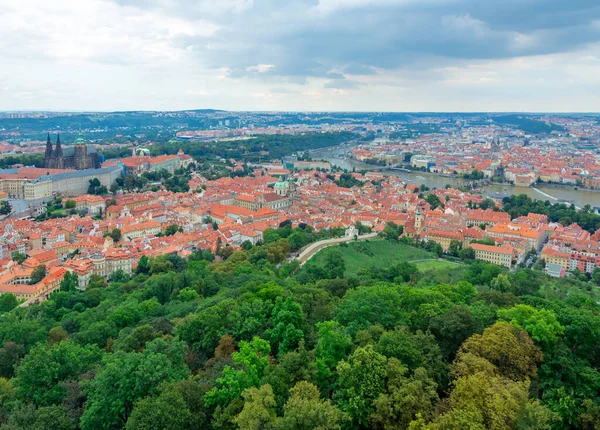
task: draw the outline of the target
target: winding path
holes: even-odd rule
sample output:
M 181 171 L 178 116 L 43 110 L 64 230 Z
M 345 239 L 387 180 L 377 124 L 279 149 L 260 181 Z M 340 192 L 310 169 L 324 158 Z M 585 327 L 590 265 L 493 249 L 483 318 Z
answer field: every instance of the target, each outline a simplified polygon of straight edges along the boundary
M 345 237 L 333 239 L 328 239 L 311 244 L 304 249 L 296 258 L 300 263 L 300 267 L 304 265 L 308 260 L 318 252 L 323 249 L 330 246 L 342 243 L 372 239 L 377 237 L 377 233 L 368 233 L 370 234 L 361 235 L 356 239 L 353 237 Z

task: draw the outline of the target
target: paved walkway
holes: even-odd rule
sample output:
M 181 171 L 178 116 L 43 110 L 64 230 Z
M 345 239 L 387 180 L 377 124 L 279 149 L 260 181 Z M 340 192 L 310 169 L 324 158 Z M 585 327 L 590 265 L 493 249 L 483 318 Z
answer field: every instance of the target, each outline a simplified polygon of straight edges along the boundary
M 333 239 L 328 239 L 311 244 L 304 249 L 296 258 L 300 263 L 300 267 L 304 265 L 308 260 L 318 252 L 323 249 L 330 246 L 338 244 L 347 242 L 367 240 L 372 239 L 377 237 L 377 233 L 368 233 L 370 234 L 361 235 L 355 240 L 354 237 L 345 237 Z

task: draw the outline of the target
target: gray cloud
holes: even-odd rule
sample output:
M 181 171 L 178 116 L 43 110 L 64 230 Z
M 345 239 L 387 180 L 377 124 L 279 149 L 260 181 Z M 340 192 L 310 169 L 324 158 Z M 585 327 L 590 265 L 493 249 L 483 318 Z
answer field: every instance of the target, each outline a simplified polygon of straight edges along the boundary
M 276 110 L 354 109 L 361 110 L 540 110 L 597 110 L 600 85 L 600 0 L 155 0 L 52 0 L 27 0 L 0 2 L 0 88 L 0 109 L 165 109 L 210 108 Z
M 345 0 L 290 0 L 283 2 L 272 0 L 224 0 L 212 10 L 208 5 L 216 2 L 173 0 L 154 0 L 150 5 L 140 0 L 119 0 L 131 5 L 135 3 L 141 8 L 156 7 L 172 13 L 203 17 L 215 22 L 221 29 L 210 36 L 188 37 L 180 42 L 193 49 L 203 61 L 213 67 L 228 67 L 234 77 L 249 76 L 248 67 L 257 64 L 271 64 L 275 66 L 266 76 L 286 76 L 299 80 L 311 77 L 330 77 L 334 73 L 365 75 L 374 73 L 374 69 L 392 69 L 412 67 L 434 57 L 439 64 L 447 64 L 457 59 L 468 60 L 509 58 L 571 51 L 600 40 L 600 2 L 593 0 L 566 1 L 562 0 Z

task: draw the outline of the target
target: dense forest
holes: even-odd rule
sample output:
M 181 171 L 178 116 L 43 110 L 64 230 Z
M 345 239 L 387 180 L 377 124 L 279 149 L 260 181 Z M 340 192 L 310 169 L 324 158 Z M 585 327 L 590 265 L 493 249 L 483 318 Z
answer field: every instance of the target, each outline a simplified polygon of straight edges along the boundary
M 290 251 L 322 237 L 307 226 L 292 229 L 289 224 L 266 232 L 264 244 L 233 253 L 221 245 L 216 256 L 207 251 L 197 251 L 187 260 L 172 255 L 141 259 L 133 277 L 117 272 L 109 284 L 95 277 L 85 291 L 77 290 L 74 276 L 66 276 L 59 291 L 44 302 L 19 309 L 11 295 L 0 296 L 0 377 L 0 429 L 367 429 L 599 429 L 600 417 L 600 314 L 595 285 L 575 279 L 552 279 L 528 268 L 510 272 L 497 266 L 476 261 L 428 271 L 408 261 L 348 275 L 340 250 L 331 248 L 317 270 L 297 269 L 297 263 L 287 261 Z
M 356 134 L 348 132 L 337 132 L 335 133 L 319 133 L 300 135 L 262 135 L 245 140 L 200 142 L 192 141 L 187 142 L 183 141 L 170 142 L 165 144 L 154 145 L 150 148 L 152 155 L 175 154 L 180 149 L 197 159 L 201 159 L 217 157 L 241 159 L 248 161 L 257 161 L 261 159 L 278 159 L 294 153 L 333 146 L 359 138 Z
M 567 130 L 560 125 L 554 124 L 550 124 L 534 119 L 528 118 L 522 115 L 510 114 L 511 115 L 492 116 L 493 122 L 503 125 L 509 125 L 521 130 L 526 133 L 531 134 L 548 134 L 554 131 L 559 131 L 563 132 Z
M 218 125 L 218 121 L 205 114 L 213 114 L 218 111 L 210 110 L 204 111 L 194 111 L 174 113 L 152 112 L 125 112 L 103 113 L 87 113 L 59 116 L 51 116 L 47 118 L 0 118 L 0 127 L 8 131 L 17 131 L 27 134 L 37 133 L 42 134 L 50 130 L 55 130 L 68 132 L 72 131 L 77 132 L 84 129 L 100 131 L 105 130 L 114 132 L 121 130 L 134 129 L 138 130 L 170 128 L 174 129 L 189 128 L 206 128 L 210 126 Z

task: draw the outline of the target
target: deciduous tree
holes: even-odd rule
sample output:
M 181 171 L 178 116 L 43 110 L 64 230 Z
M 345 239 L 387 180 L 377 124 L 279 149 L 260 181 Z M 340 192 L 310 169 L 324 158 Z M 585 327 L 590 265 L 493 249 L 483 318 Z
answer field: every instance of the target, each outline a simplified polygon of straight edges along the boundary
M 537 372 L 537 365 L 542 359 L 541 351 L 535 346 L 532 340 L 524 330 L 511 324 L 503 322 L 499 322 L 490 327 L 485 329 L 482 335 L 476 334 L 465 341 L 459 350 L 454 365 L 454 373 L 458 376 L 465 376 L 464 370 L 461 366 L 461 360 L 470 354 L 486 360 L 494 366 L 499 375 L 517 381 L 527 380 L 535 376 Z
M 351 418 L 354 425 L 360 427 L 366 427 L 368 423 L 368 418 L 374 409 L 373 403 L 385 390 L 385 380 L 387 373 L 387 361 L 386 357 L 376 352 L 371 345 L 357 348 L 347 359 L 340 362 L 336 368 L 339 375 L 339 388 L 333 396 L 342 411 L 346 412 Z
M 271 386 L 267 384 L 258 389 L 254 387 L 247 388 L 242 394 L 244 401 L 244 406 L 241 412 L 234 420 L 240 429 L 257 430 L 266 430 L 280 428 L 276 425 L 277 419 L 275 408 L 276 404 L 274 395 Z
M 159 338 L 148 343 L 145 350 L 141 353 L 128 353 L 118 352 L 106 356 L 103 368 L 90 383 L 86 388 L 85 392 L 88 397 L 85 410 L 80 423 L 82 429 L 111 429 L 117 427 L 123 427 L 131 415 L 135 402 L 149 395 L 156 395 L 160 384 L 164 382 L 183 380 L 189 376 L 189 370 L 184 363 L 185 356 L 183 343 L 177 340 L 168 341 Z
M 265 340 L 256 337 L 250 342 L 240 341 L 240 350 L 232 354 L 233 361 L 237 367 L 227 365 L 223 370 L 222 376 L 217 379 L 216 387 L 206 393 L 205 400 L 207 407 L 214 406 L 219 406 L 224 407 L 234 398 L 239 397 L 246 388 L 255 387 L 259 386 L 265 370 L 269 363 L 268 355 L 271 350 L 269 343 Z
M 284 407 L 284 415 L 279 424 L 278 428 L 282 430 L 310 430 L 314 429 L 331 430 L 337 430 L 341 428 L 341 424 L 346 422 L 348 417 L 327 400 L 320 399 L 319 392 L 316 386 L 306 381 L 301 381 L 294 386 L 290 391 L 290 397 Z
M 71 379 L 76 379 L 83 373 L 89 370 L 91 366 L 99 362 L 101 357 L 101 351 L 95 346 L 81 346 L 69 341 L 64 341 L 48 347 L 41 344 L 34 347 L 24 358 L 17 368 L 15 383 L 20 398 L 40 406 L 44 406 L 60 404 L 67 391 L 60 383 Z
M 179 430 L 184 430 L 190 428 L 192 414 L 188 408 L 183 395 L 175 384 L 165 384 L 161 388 L 161 394 L 155 397 L 147 397 L 140 400 L 135 404 L 131 415 L 127 422 L 126 427 L 127 430 L 156 430 L 160 429 Z
M 557 320 L 554 313 L 545 309 L 538 310 L 530 306 L 521 304 L 509 309 L 500 309 L 497 314 L 500 318 L 526 330 L 533 339 L 541 345 L 547 347 L 554 345 L 557 341 L 559 336 L 564 333 L 564 329 Z
M 427 420 L 433 418 L 434 405 L 439 399 L 436 391 L 437 385 L 427 374 L 426 370 L 422 368 L 417 368 L 412 376 L 407 375 L 408 371 L 398 360 L 392 359 L 388 361 L 388 382 L 386 392 L 378 397 L 374 403 L 375 411 L 368 417 L 372 428 L 390 430 L 396 429 L 401 430 L 409 428 L 410 423 L 419 415 Z

